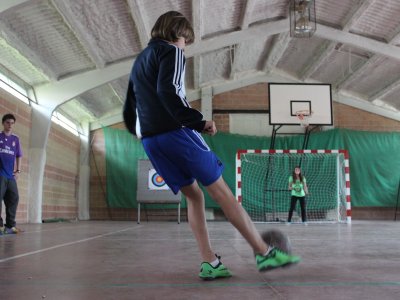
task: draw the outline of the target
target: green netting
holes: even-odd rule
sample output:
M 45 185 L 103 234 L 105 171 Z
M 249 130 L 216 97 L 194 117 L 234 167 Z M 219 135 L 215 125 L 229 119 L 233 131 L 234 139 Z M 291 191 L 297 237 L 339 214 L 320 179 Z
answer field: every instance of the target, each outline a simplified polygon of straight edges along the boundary
M 242 205 L 249 214 L 253 221 L 269 221 L 286 220 L 290 205 L 291 193 L 288 189 L 288 177 L 296 166 L 301 166 L 301 170 L 307 181 L 309 194 L 307 198 L 307 213 L 309 221 L 344 221 L 346 217 L 346 206 L 345 163 L 343 154 L 323 153 L 306 153 L 302 154 L 294 153 L 247 153 L 241 155 L 241 184 Z
M 242 189 L 243 207 L 251 205 L 251 209 L 258 210 L 285 212 L 289 211 L 290 201 L 289 202 L 290 194 L 288 190 L 288 178 L 295 166 L 300 165 L 303 173 L 307 180 L 310 194 L 307 198 L 311 199 L 308 203 L 308 209 L 333 209 L 337 207 L 337 184 L 338 180 L 337 175 L 337 156 L 333 154 L 320 155 L 316 154 L 246 154 L 242 156 Z M 344 176 L 344 164 L 341 175 Z M 275 202 L 280 205 L 274 205 Z
M 118 208 L 132 208 L 137 207 L 136 197 L 137 177 L 137 165 L 139 159 L 147 159 L 147 157 L 140 141 L 132 136 L 127 130 L 114 129 L 107 127 L 103 127 L 105 139 L 105 146 L 106 150 L 105 154 L 106 162 L 106 187 L 107 203 L 109 207 Z
M 350 173 L 352 206 L 361 207 L 377 206 L 382 207 L 394 207 L 396 203 L 397 191 L 400 178 L 400 132 L 363 132 L 340 129 L 329 130 L 311 134 L 308 145 L 308 149 L 348 149 L 350 156 Z M 128 131 L 108 128 L 104 128 L 106 143 L 107 187 L 107 197 L 110 207 L 134 207 L 136 203 L 136 190 L 132 191 L 136 186 L 137 159 L 146 158 L 140 142 L 131 136 Z M 235 192 L 235 156 L 238 149 L 269 149 L 271 139 L 267 137 L 257 137 L 223 133 L 220 133 L 213 137 L 205 136 L 205 140 L 223 162 L 225 167 L 224 178 L 231 189 Z M 302 149 L 304 136 L 291 136 L 277 137 L 275 143 L 275 149 Z M 206 207 L 211 208 L 219 206 L 206 194 Z

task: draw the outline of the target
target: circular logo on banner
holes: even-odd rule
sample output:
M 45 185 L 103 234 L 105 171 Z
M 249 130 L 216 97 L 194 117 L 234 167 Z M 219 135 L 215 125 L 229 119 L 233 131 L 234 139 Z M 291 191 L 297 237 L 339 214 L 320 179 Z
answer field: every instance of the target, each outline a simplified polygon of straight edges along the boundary
M 153 184 L 154 184 L 154 186 L 158 187 L 162 187 L 166 184 L 164 180 L 158 173 L 154 173 L 151 179 Z
M 155 169 L 149 169 L 148 178 L 148 186 L 149 190 L 168 190 L 169 188 L 165 181 L 164 180 L 158 173 Z

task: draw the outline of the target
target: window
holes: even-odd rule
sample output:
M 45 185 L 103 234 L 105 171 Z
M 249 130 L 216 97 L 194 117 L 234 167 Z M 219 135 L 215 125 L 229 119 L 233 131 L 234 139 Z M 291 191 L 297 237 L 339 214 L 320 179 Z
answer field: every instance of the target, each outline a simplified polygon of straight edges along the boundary
M 24 102 L 29 105 L 30 103 L 30 99 L 28 98 L 26 89 L 20 85 L 13 81 L 2 73 L 0 73 L 0 87 L 20 100 Z
M 77 127 L 76 124 L 71 121 L 63 115 L 56 111 L 55 111 L 52 116 L 51 120 L 55 123 L 74 134 L 74 135 L 79 136 L 79 132 Z

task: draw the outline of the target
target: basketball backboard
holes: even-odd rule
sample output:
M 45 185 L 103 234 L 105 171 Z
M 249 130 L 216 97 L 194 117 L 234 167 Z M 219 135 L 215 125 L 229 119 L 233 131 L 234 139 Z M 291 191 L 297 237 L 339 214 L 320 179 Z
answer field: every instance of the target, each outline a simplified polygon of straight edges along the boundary
M 309 121 L 309 125 L 333 125 L 331 86 L 330 84 L 315 84 L 281 83 L 268 83 L 269 101 L 269 121 L 270 125 L 300 125 L 300 121 L 295 112 L 307 110 L 310 111 L 312 115 Z

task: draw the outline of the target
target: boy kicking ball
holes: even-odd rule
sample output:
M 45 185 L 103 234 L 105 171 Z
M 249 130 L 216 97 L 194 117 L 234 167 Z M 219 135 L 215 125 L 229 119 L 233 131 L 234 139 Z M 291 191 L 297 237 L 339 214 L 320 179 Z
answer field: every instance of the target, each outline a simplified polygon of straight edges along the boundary
M 191 24 L 180 12 L 170 11 L 159 17 L 151 31 L 151 39 L 148 45 L 136 59 L 130 75 L 129 84 L 123 114 L 125 123 L 129 131 L 141 139 L 145 151 L 157 171 L 175 194 L 181 191 L 187 199 L 188 218 L 191 229 L 196 239 L 203 262 L 200 270 L 199 277 L 206 280 L 233 276 L 212 249 L 209 238 L 205 214 L 204 195 L 198 184 L 199 181 L 206 189 L 209 194 L 220 206 L 229 222 L 239 231 L 253 249 L 258 270 L 265 271 L 300 262 L 300 257 L 286 253 L 265 243 L 246 212 L 236 200 L 222 177 L 223 165 L 217 156 L 213 153 L 205 142 L 200 133 L 215 135 L 217 130 L 213 120 L 203 120 L 203 115 L 198 111 L 190 107 L 186 99 L 184 83 L 185 62 L 184 51 L 185 46 L 194 42 L 194 34 Z

